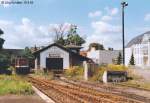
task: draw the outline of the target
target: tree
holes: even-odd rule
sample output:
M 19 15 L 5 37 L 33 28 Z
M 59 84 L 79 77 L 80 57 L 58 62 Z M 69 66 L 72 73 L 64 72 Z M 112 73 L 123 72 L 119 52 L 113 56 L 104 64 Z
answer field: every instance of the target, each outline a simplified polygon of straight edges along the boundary
M 24 57 L 28 59 L 33 59 L 34 57 L 34 56 L 29 48 L 30 47 L 25 47 L 24 51 L 23 52 L 23 57 Z
M 85 44 L 85 41 L 82 37 L 81 38 L 77 32 L 77 26 L 76 25 L 72 25 L 71 24 L 70 29 L 68 32 L 67 38 L 65 44 L 66 45 L 74 45 L 81 46 L 84 42 Z
M 10 61 L 10 55 L 7 53 L 3 51 L 0 51 L 0 74 L 1 72 L 1 71 L 5 70 L 9 67 Z
M 54 27 L 53 28 L 53 32 L 55 33 L 54 42 L 59 44 L 64 45 L 65 44 L 65 40 L 64 37 L 67 31 L 67 26 L 65 24 L 61 24 L 59 25 L 58 25 Z
M 0 38 L 0 49 L 4 48 L 3 47 L 4 41 L 6 41 L 2 38 Z M 5 33 L 0 29 L 0 36 Z
M 122 63 L 122 55 L 120 51 L 119 54 L 117 58 L 117 65 L 121 65 Z
M 30 48 L 29 47 L 25 47 L 24 52 L 23 50 L 23 55 L 22 56 L 28 60 L 29 66 L 29 67 L 34 68 L 34 56 Z
M 59 44 L 64 46 L 65 44 L 65 39 L 62 37 L 59 38 L 59 39 L 54 42 L 58 44 Z
M 96 43 L 92 43 L 89 45 L 89 49 L 90 51 L 93 46 L 96 50 L 105 50 L 104 46 L 102 44 Z
M 0 36 L 5 33 L 0 29 Z
M 85 40 L 81 37 L 80 36 L 77 32 L 77 26 L 73 25 L 70 26 L 68 30 L 68 26 L 64 25 L 66 24 L 61 24 L 53 28 L 54 34 L 55 32 L 55 37 L 54 42 L 64 46 L 69 45 L 74 45 L 81 46 L 84 42 L 85 44 Z
M 129 64 L 131 65 L 135 65 L 135 62 L 133 53 L 132 53 Z
M 114 49 L 110 47 L 108 49 L 109 51 L 113 51 Z

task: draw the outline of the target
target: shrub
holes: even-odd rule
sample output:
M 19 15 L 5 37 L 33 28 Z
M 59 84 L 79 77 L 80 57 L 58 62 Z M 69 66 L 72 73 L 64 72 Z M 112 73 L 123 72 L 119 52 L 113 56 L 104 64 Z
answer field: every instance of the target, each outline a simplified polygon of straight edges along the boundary
M 64 71 L 66 72 L 64 74 L 68 77 L 73 77 L 78 78 L 78 79 L 83 77 L 84 73 L 84 71 L 83 67 L 77 66 L 75 66 L 70 68 Z
M 102 67 L 101 68 L 100 67 L 96 73 L 95 71 L 95 74 L 88 80 L 95 81 L 102 81 L 102 77 L 104 72 L 106 69 L 107 68 Z
M 126 66 L 120 65 L 116 65 L 110 64 L 107 66 L 107 70 L 118 71 L 126 71 L 128 68 Z
M 111 64 L 107 65 L 103 65 L 99 67 L 96 71 L 97 72 L 94 72 L 93 76 L 88 80 L 95 81 L 102 81 L 102 78 L 104 71 L 108 70 L 113 71 L 124 71 L 128 70 L 128 68 L 122 65 L 116 65 Z

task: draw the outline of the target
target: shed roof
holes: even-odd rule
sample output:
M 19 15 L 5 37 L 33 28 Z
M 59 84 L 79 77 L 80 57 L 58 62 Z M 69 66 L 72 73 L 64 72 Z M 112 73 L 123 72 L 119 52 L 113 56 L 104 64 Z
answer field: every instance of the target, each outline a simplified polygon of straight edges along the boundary
M 83 56 L 70 50 L 70 49 L 63 47 L 63 46 L 56 43 L 52 43 L 54 44 L 51 44 L 33 53 L 35 55 L 36 55 L 40 53 L 45 50 L 46 50 L 51 47 L 54 46 L 56 46 L 69 53 L 72 55 L 75 55 L 82 58 L 83 59 L 87 60 L 91 60 L 91 59 Z

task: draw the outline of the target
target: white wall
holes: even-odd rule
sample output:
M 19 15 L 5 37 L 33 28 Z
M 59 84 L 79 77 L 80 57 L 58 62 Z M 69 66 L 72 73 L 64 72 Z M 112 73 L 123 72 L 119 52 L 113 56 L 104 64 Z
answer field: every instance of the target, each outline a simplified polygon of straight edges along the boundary
M 107 64 L 112 64 L 112 60 L 117 58 L 119 54 L 120 51 L 118 50 L 111 51 L 107 50 L 92 50 L 87 53 L 87 57 L 91 58 L 95 63 L 100 64 L 104 64 L 102 63 Z
M 54 46 L 50 47 L 50 48 L 45 50 L 40 53 L 40 68 L 46 68 L 46 58 L 49 57 L 49 54 L 54 55 L 52 54 L 59 55 L 62 59 L 63 57 L 63 69 L 68 69 L 70 65 L 69 60 L 69 53 L 63 50 L 56 46 Z
M 115 59 L 119 56 L 119 52 L 121 51 L 115 50 L 111 51 L 107 50 L 99 50 L 99 55 L 100 55 L 99 57 L 100 61 L 99 59 L 99 64 L 105 63 L 108 64 L 112 64 L 113 63 L 113 59 Z
M 130 48 L 125 48 L 125 65 L 127 65 L 128 67 L 129 63 L 132 53 L 132 49 Z
M 135 65 L 138 66 L 142 67 L 143 66 L 147 66 L 149 65 L 145 65 L 143 59 L 144 56 L 143 51 L 143 47 L 148 47 L 148 45 L 146 44 L 136 44 L 132 46 L 132 47 L 124 49 L 126 50 L 125 55 L 125 57 L 126 61 L 125 59 L 126 63 L 125 61 L 126 65 L 130 65 L 129 64 L 131 57 L 131 56 L 133 52 L 135 63 Z
M 92 59 L 95 63 L 99 64 L 100 60 L 99 62 L 99 55 L 100 57 L 99 52 L 98 50 L 92 50 L 87 53 L 87 57 Z

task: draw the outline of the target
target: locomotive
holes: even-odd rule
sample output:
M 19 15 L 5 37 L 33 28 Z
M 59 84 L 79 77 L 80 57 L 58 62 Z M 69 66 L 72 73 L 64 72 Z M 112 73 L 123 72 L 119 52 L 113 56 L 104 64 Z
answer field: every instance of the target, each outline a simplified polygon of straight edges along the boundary
M 17 74 L 26 74 L 30 73 L 30 68 L 28 59 L 22 58 L 17 58 L 15 61 L 15 69 Z

